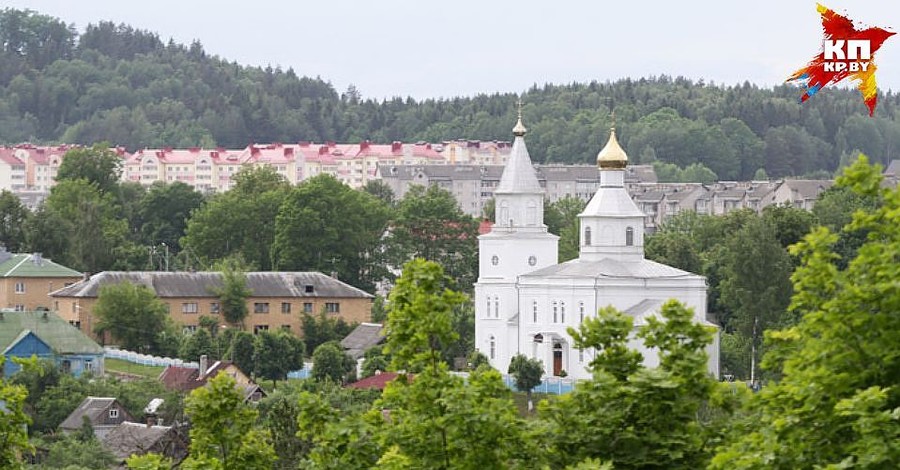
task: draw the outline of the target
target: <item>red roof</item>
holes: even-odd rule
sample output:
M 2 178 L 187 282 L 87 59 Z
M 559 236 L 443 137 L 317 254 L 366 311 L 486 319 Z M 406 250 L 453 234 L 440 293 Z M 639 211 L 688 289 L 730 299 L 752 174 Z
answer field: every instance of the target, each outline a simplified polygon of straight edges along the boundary
M 199 374 L 198 369 L 178 366 L 169 366 L 160 374 L 159 379 L 168 390 L 189 391 L 202 386 L 205 382 L 196 380 Z
M 348 388 L 365 389 L 375 389 L 384 390 L 388 382 L 393 380 L 399 375 L 394 372 L 382 372 L 347 385 Z

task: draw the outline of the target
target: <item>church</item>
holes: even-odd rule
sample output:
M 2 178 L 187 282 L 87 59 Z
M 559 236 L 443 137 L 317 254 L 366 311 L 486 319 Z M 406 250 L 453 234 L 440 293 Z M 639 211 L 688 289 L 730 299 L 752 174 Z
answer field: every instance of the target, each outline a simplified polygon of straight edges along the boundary
M 608 142 L 597 156 L 601 185 L 580 215 L 579 258 L 558 264 L 558 237 L 548 232 L 543 222 L 543 194 L 524 140 L 526 131 L 520 115 L 513 132 L 515 138 L 510 156 L 495 192 L 495 222 L 491 231 L 479 237 L 479 278 L 475 286 L 476 348 L 488 358 L 492 366 L 506 374 L 512 356 L 520 354 L 539 359 L 544 365 L 544 376 L 566 376 L 578 379 L 591 378 L 587 368 L 595 351 L 577 349 L 567 331 L 568 326 L 577 328 L 583 319 L 596 314 L 599 309 L 610 305 L 634 318 L 635 329 L 645 324 L 648 317 L 657 316 L 663 303 L 673 298 L 694 309 L 695 321 L 712 326 L 706 319 L 707 287 L 705 277 L 645 259 L 643 248 L 643 214 L 626 191 L 624 181 L 627 156 L 617 141 L 613 126 Z M 629 345 L 644 355 L 645 366 L 658 365 L 658 354 L 635 337 Z M 710 373 L 718 377 L 719 340 L 718 335 L 708 348 Z

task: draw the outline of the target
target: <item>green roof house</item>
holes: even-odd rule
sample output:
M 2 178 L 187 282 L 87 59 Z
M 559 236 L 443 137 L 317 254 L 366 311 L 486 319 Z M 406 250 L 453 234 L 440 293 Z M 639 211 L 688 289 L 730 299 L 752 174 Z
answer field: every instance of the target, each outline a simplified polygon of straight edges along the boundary
M 0 309 L 8 309 L 22 311 L 27 311 L 51 309 L 56 310 L 48 293 L 80 281 L 83 277 L 82 273 L 61 265 L 42 257 L 40 253 L 10 253 L 0 246 Z
M 48 311 L 32 311 L 26 312 L 0 311 L 0 352 L 6 359 L 3 365 L 3 375 L 8 378 L 21 368 L 10 359 L 14 357 L 24 358 L 35 357 L 52 360 L 65 371 L 77 376 L 86 372 L 103 375 L 104 367 L 104 351 L 102 347 L 57 315 Z

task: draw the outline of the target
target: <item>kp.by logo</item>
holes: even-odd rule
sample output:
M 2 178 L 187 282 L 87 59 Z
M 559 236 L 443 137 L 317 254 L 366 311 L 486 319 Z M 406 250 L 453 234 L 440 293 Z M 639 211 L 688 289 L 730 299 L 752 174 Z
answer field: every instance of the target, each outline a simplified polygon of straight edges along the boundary
M 852 39 L 848 40 L 839 39 L 835 40 L 826 39 L 823 43 L 823 50 L 824 58 L 823 67 L 825 72 L 838 72 L 847 71 L 852 72 L 867 71 L 872 54 L 871 51 L 871 42 L 867 40 Z
M 806 101 L 825 86 L 835 84 L 847 78 L 858 81 L 858 87 L 863 95 L 863 100 L 869 111 L 869 116 L 873 115 L 877 99 L 877 90 L 875 76 L 876 67 L 873 56 L 886 40 L 895 33 L 876 27 L 857 29 L 848 17 L 840 15 L 820 4 L 816 5 L 822 19 L 824 38 L 822 51 L 812 61 L 789 77 L 787 81 L 798 81 L 805 89 L 800 102 Z

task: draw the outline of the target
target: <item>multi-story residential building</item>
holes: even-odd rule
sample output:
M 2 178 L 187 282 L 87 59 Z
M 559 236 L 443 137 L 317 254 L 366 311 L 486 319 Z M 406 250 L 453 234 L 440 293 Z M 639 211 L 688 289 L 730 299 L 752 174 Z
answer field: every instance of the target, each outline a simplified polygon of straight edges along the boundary
M 243 325 L 249 331 L 284 329 L 299 334 L 304 314 L 318 315 L 322 311 L 329 316 L 342 319 L 349 323 L 360 323 L 370 319 L 373 296 L 336 279 L 317 272 L 246 272 L 247 286 L 253 293 L 247 299 L 248 314 Z M 172 319 L 186 330 L 195 330 L 199 325 L 199 318 L 204 315 L 219 318 L 221 325 L 225 323 L 220 317 L 221 306 L 214 291 L 222 286 L 221 273 L 215 272 L 115 272 L 107 271 L 51 293 L 53 308 L 62 317 L 86 333 L 92 335 L 96 320 L 93 310 L 102 286 L 128 282 L 149 287 L 167 307 Z
M 463 140 L 456 140 L 452 141 L 446 141 L 435 146 L 435 150 L 442 153 L 448 164 L 485 165 L 497 165 L 504 166 L 508 160 L 510 155 L 512 146 L 510 142 L 506 141 L 485 141 Z
M 26 254 L 17 254 L 11 253 L 0 247 L 0 308 L 18 311 L 25 311 L 48 310 L 51 306 L 50 292 L 78 282 L 82 279 L 82 273 L 58 264 L 42 257 L 40 253 Z
M 392 190 L 397 198 L 402 198 L 412 185 L 437 185 L 450 192 L 456 197 L 459 208 L 471 216 L 481 217 L 484 204 L 494 196 L 494 190 L 498 184 L 504 167 L 500 165 L 379 165 L 378 170 L 381 178 Z M 539 183 L 545 192 L 545 198 L 550 202 L 555 202 L 566 197 L 575 197 L 587 201 L 596 191 L 600 184 L 599 173 L 593 165 L 537 165 L 535 168 Z M 635 165 L 627 170 L 625 183 L 656 182 L 656 177 L 651 165 Z

